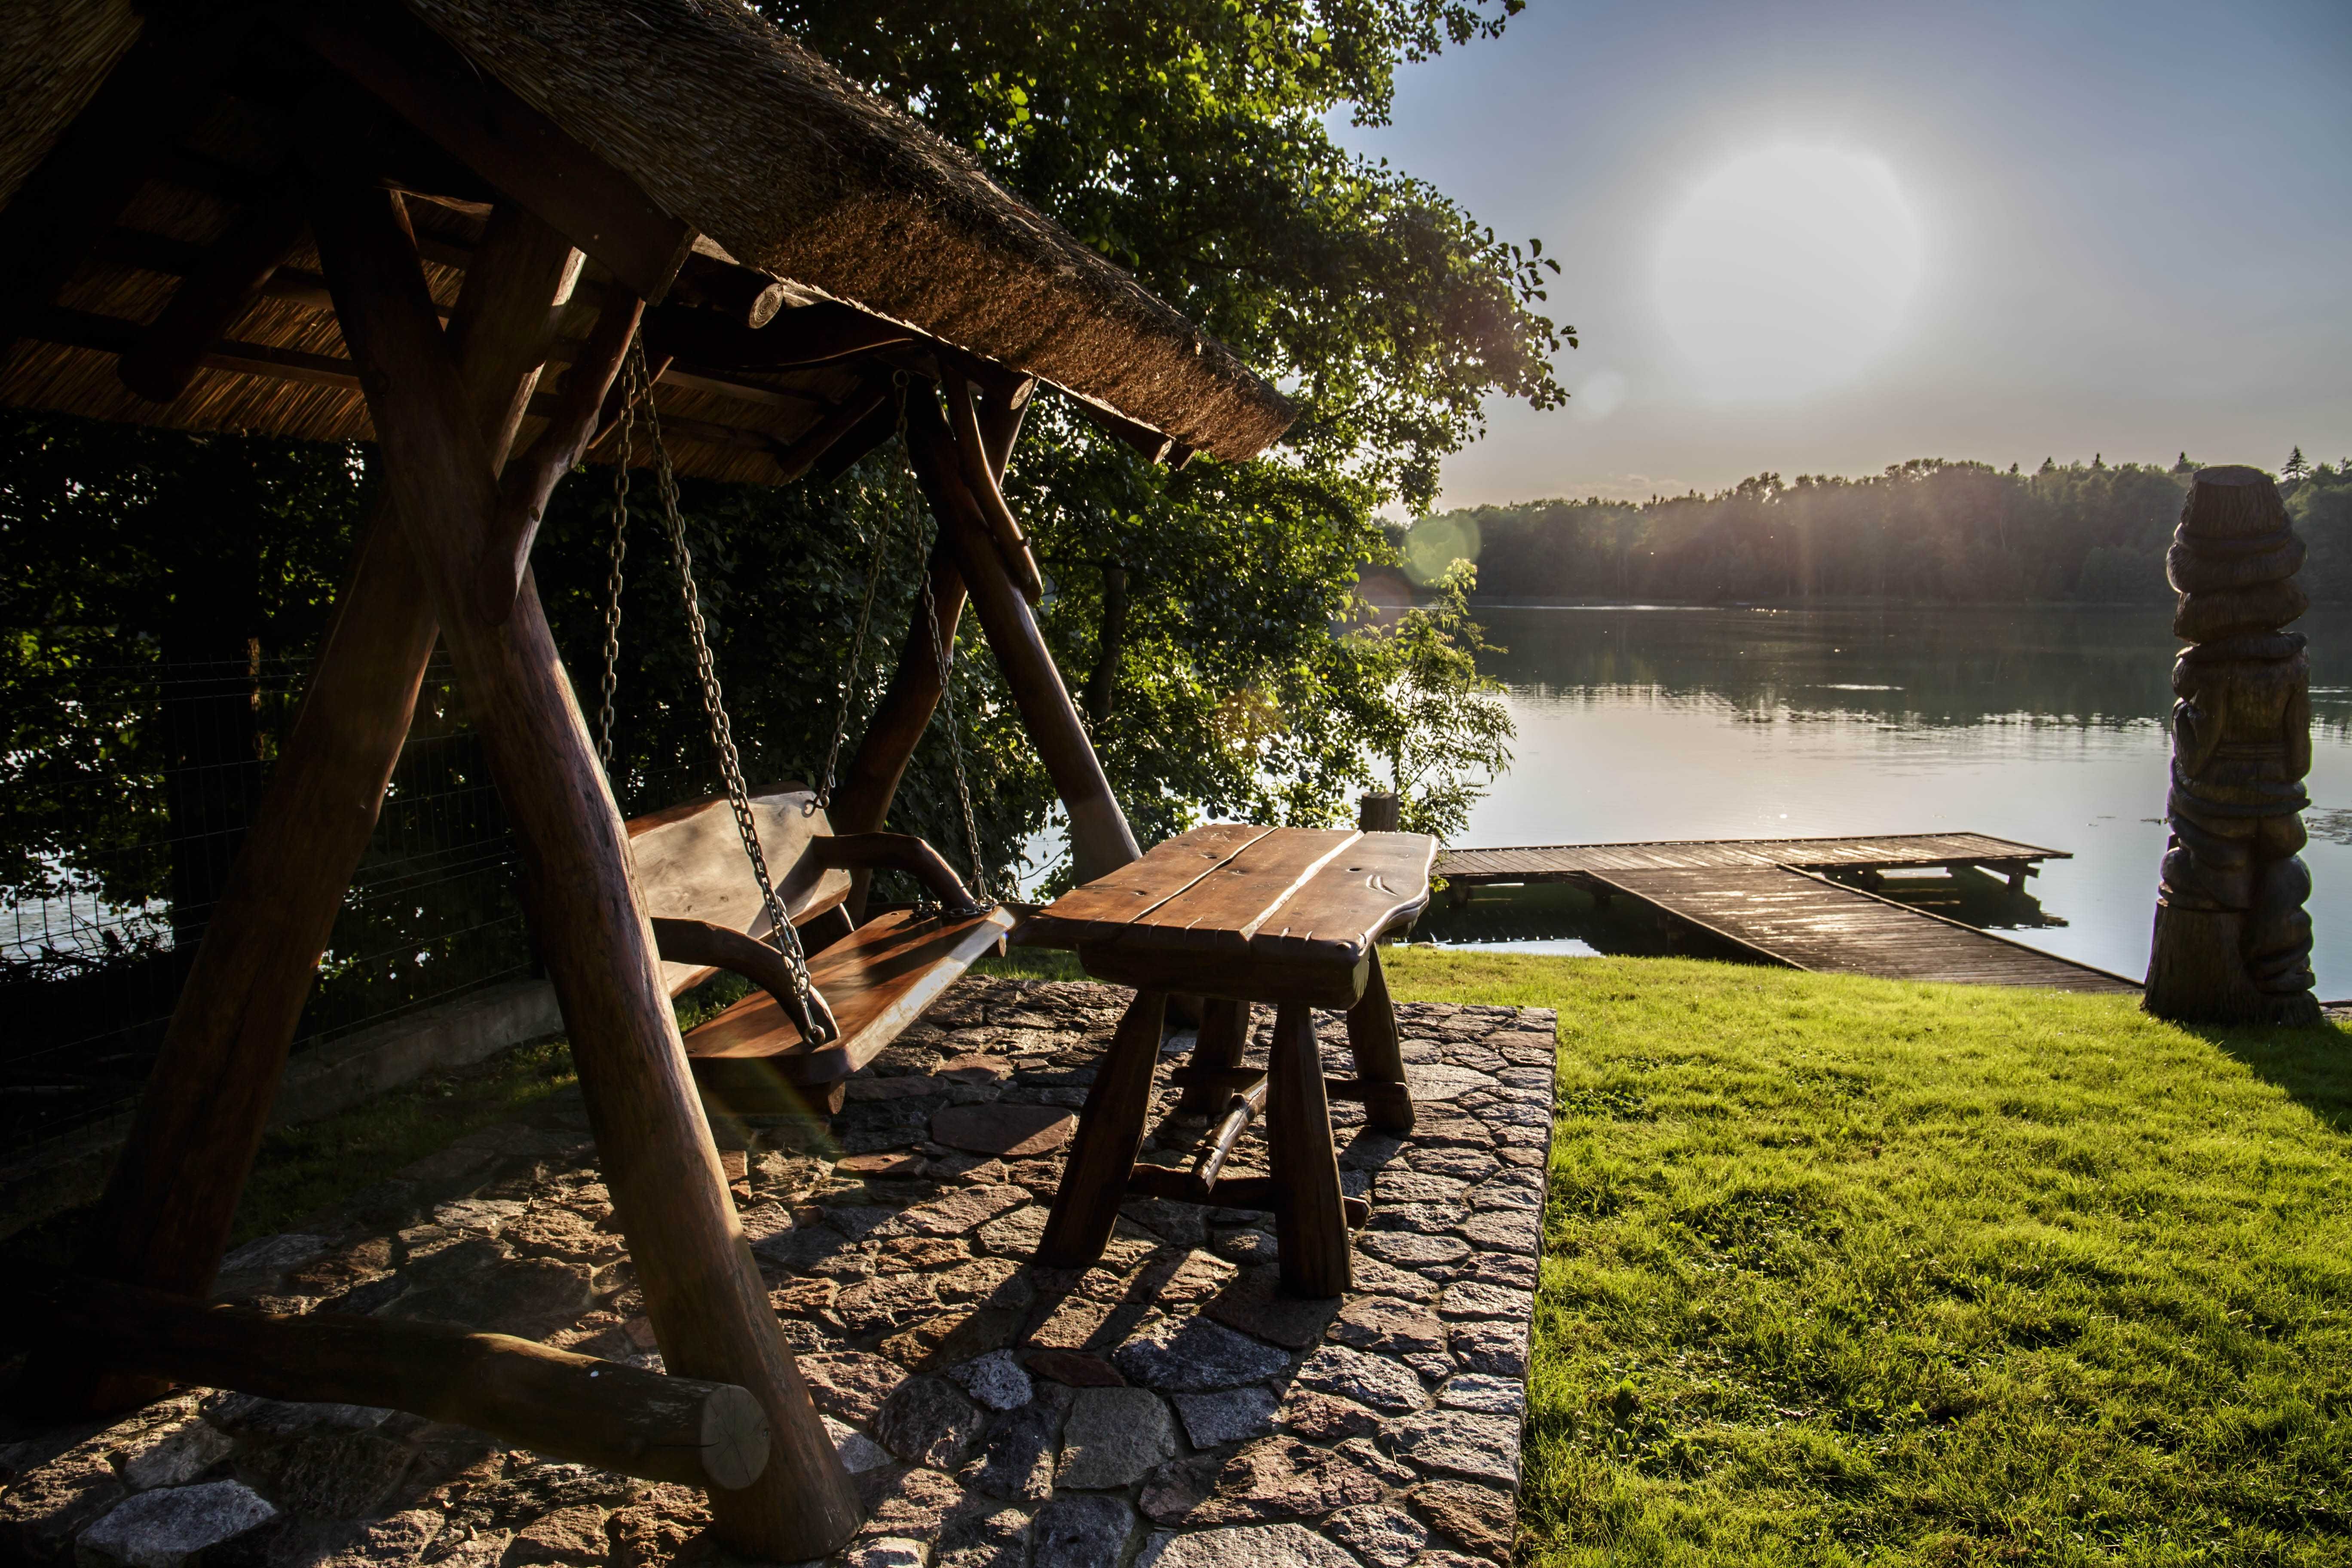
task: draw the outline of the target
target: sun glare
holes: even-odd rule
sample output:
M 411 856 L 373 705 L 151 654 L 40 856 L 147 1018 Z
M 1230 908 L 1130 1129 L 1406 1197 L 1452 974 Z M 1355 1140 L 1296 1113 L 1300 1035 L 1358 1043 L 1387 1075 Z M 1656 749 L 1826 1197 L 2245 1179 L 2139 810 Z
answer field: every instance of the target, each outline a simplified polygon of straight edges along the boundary
M 1893 342 L 1922 267 L 1919 226 L 1891 170 L 1878 158 L 1821 147 L 1783 146 L 1739 157 L 1700 183 L 1666 226 L 1659 255 L 1658 300 L 1668 331 L 1712 396 L 1742 401 L 1791 400 L 1851 380 Z

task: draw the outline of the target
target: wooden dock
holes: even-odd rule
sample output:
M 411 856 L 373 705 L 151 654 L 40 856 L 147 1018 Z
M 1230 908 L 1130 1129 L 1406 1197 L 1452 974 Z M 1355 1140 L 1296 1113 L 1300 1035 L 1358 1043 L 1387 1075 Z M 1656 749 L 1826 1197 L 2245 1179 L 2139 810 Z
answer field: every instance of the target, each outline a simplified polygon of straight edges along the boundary
M 1433 873 L 1454 883 L 1598 881 L 1607 874 L 1623 870 L 1778 866 L 1819 872 L 1977 868 L 2002 872 L 2017 886 L 2044 860 L 2072 858 L 2069 853 L 1972 833 L 1766 839 L 1684 840 L 1451 850 L 1440 857 Z
M 2084 992 L 2137 992 L 2137 981 L 1827 879 L 1822 871 L 1877 873 L 1892 869 L 1977 868 L 2006 873 L 2015 888 L 2044 860 L 2069 858 L 2065 853 L 1973 833 L 1764 840 L 1704 840 L 1459 850 L 1440 857 L 1435 872 L 1455 887 L 1498 883 L 1572 882 L 1603 899 L 1622 892 L 1768 962 L 1810 971 L 1965 984 L 2003 984 Z

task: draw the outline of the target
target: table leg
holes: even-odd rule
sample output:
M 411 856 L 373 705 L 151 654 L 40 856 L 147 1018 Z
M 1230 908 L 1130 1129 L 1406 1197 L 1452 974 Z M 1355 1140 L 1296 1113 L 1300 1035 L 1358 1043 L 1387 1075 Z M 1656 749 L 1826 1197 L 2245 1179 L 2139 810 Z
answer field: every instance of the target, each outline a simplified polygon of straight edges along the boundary
M 1142 1138 L 1163 1031 L 1166 994 L 1139 990 L 1104 1056 L 1080 1116 L 1076 1136 L 1036 1257 L 1041 1267 L 1085 1268 L 1100 1258 L 1114 1228 Z
M 1276 1194 L 1281 1281 L 1288 1290 L 1312 1299 L 1340 1296 L 1349 1285 L 1349 1242 L 1338 1167 L 1329 1127 L 1328 1106 L 1310 1006 L 1288 1002 L 1280 1005 L 1269 1062 L 1268 1132 Z
M 1249 1003 L 1219 998 L 1205 998 L 1196 1044 L 1189 1061 L 1195 1067 L 1230 1068 L 1239 1067 L 1248 1037 L 1251 1010 Z M 1222 1111 L 1233 1091 L 1228 1088 L 1195 1083 L 1185 1088 L 1176 1108 L 1178 1112 L 1213 1115 Z
M 1405 1082 L 1397 1023 L 1376 944 L 1370 952 L 1369 979 L 1363 995 L 1346 1016 L 1347 1032 L 1364 1100 L 1368 1121 L 1372 1127 L 1399 1134 L 1409 1133 L 1414 1125 L 1414 1111 Z

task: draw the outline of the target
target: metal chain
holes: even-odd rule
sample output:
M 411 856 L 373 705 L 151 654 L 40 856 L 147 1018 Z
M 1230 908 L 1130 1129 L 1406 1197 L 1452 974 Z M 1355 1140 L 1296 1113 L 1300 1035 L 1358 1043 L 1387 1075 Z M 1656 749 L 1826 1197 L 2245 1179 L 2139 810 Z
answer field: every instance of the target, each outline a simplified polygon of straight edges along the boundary
M 771 940 L 784 960 L 793 991 L 816 1026 L 803 1028 L 812 1047 L 829 1043 L 835 1035 L 814 1038 L 832 1021 L 807 1005 L 813 993 L 804 948 L 773 885 L 757 830 L 714 663 L 685 535 L 675 473 L 661 435 L 657 410 L 649 395 L 645 401 L 664 523 L 677 572 L 700 689 L 713 742 L 739 834 L 751 864 L 772 929 Z M 639 386 L 646 381 L 641 343 L 633 353 L 634 373 Z
M 641 389 L 635 378 L 641 365 L 641 351 L 625 362 L 614 474 L 601 706 L 599 715 L 599 758 L 610 782 L 613 769 L 614 706 L 617 684 L 628 494 L 631 483 L 635 395 Z
M 940 621 L 929 571 L 922 576 L 922 611 L 929 627 L 940 679 L 940 712 L 945 720 L 958 801 L 964 828 L 972 877 L 971 892 L 979 901 L 992 906 L 998 901 L 991 892 L 978 834 L 956 719 L 952 680 L 952 663 L 949 647 L 940 636 Z
M 845 743 L 857 683 L 864 671 L 864 654 L 871 620 L 899 509 L 894 505 L 877 530 L 870 559 L 863 601 L 844 682 L 840 707 L 814 804 L 817 809 L 829 808 L 835 784 L 838 759 Z M 897 434 L 903 447 L 906 436 L 908 374 L 899 370 L 892 376 L 897 402 Z

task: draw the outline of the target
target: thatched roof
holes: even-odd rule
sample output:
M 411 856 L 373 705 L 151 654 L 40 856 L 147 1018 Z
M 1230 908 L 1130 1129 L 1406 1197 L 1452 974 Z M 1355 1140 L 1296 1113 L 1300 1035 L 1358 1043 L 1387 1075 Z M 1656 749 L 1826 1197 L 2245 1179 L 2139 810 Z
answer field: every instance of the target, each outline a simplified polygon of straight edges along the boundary
M 1041 379 L 1189 447 L 1239 460 L 1277 438 L 1291 415 L 1281 396 L 1178 312 L 991 180 L 961 152 L 873 97 L 731 0 L 402 0 L 473 71 L 496 81 L 701 237 L 702 268 L 751 268 L 798 285 L 795 300 L 828 297 L 915 328 L 925 341 Z M 289 105 L 230 82 L 184 131 L 176 148 L 0 366 L 0 401 L 140 422 L 349 439 L 371 433 L 310 255 L 300 251 L 229 331 L 183 397 L 163 406 L 132 396 L 114 375 L 112 355 L 160 313 L 184 275 L 250 207 L 294 135 Z M 139 35 L 139 17 L 123 0 L 30 0 L 0 15 L 0 203 L 13 195 Z M 751 481 L 784 478 L 778 456 L 858 387 L 873 365 L 849 362 L 778 373 L 713 370 L 679 361 L 659 396 L 688 471 Z M 480 188 L 411 203 L 441 298 L 451 300 L 483 215 Z M 289 58 L 321 76 L 331 68 L 277 37 L 270 68 L 282 82 Z M 594 290 L 583 294 L 573 334 L 593 320 Z

